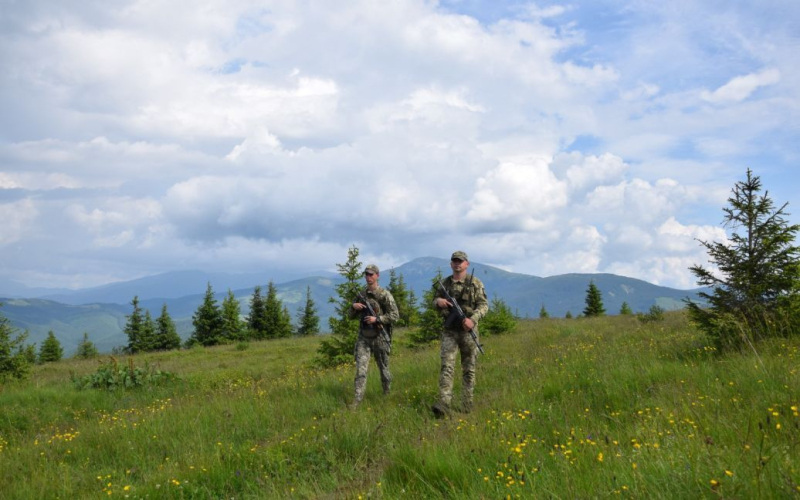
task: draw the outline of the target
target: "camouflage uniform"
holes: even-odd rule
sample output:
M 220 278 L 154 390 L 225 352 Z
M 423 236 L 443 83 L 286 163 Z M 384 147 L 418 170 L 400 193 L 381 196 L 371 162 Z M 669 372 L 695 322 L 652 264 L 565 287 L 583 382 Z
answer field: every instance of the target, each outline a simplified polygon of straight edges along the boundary
M 391 375 L 389 369 L 389 356 L 391 348 L 391 333 L 392 325 L 400 316 L 394 299 L 391 293 L 380 287 L 373 291 L 366 289 L 362 292 L 361 301 L 366 296 L 377 315 L 378 321 L 383 327 L 384 334 L 379 333 L 377 326 L 361 324 L 355 347 L 356 368 L 354 405 L 360 403 L 364 396 L 365 391 L 370 354 L 372 354 L 380 371 L 381 381 L 384 394 L 389 394 L 391 383 Z M 350 307 L 348 315 L 351 319 L 364 314 L 370 315 L 366 310 L 358 311 Z
M 443 405 L 445 409 L 449 408 L 453 397 L 453 391 L 456 354 L 460 351 L 463 384 L 462 393 L 463 410 L 469 412 L 472 406 L 475 381 L 477 354 L 477 346 L 468 331 L 464 331 L 459 322 L 450 328 L 443 329 L 441 336 L 441 369 L 439 383 L 439 404 Z M 449 294 L 458 302 L 467 317 L 475 323 L 474 332 L 478 335 L 478 324 L 488 311 L 488 302 L 484 286 L 478 278 L 468 276 L 462 280 L 456 281 L 450 276 L 441 281 Z M 442 290 L 438 289 L 434 301 L 439 298 L 445 298 Z M 451 312 L 447 309 L 440 309 L 441 315 L 445 317 Z

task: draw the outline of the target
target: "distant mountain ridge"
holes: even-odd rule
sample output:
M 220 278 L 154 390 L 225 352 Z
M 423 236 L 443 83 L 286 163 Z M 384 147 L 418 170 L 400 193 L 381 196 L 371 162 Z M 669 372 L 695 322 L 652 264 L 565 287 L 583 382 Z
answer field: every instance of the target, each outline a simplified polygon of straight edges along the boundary
M 0 311 L 15 327 L 30 330 L 29 342 L 40 343 L 52 329 L 64 347 L 66 355 L 72 355 L 85 331 L 103 352 L 128 343 L 123 331 L 133 295 L 139 297 L 141 306 L 149 310 L 155 319 L 165 303 L 183 338 L 189 337 L 192 330 L 191 317 L 203 300 L 207 283 L 211 282 L 217 301 L 221 303 L 230 287 L 240 304 L 243 316 L 249 312 L 249 303 L 255 284 L 267 289 L 263 275 L 211 275 L 195 271 L 180 271 L 73 292 L 64 298 L 68 303 L 49 298 L 0 298 L 4 304 Z M 575 317 L 583 311 L 587 286 L 591 280 L 601 291 L 607 314 L 617 314 L 624 301 L 635 311 L 647 311 L 654 303 L 668 310 L 682 308 L 685 297 L 697 300 L 699 290 L 679 290 L 655 285 L 641 280 L 610 274 L 568 274 L 544 278 L 512 272 L 479 263 L 471 263 L 475 274 L 485 285 L 490 302 L 494 297 L 502 298 L 518 316 L 536 318 L 542 306 L 554 317 L 563 317 L 568 310 Z M 334 312 L 334 304 L 329 302 L 342 278 L 326 272 L 324 276 L 309 276 L 281 282 L 274 281 L 279 297 L 295 319 L 299 308 L 304 305 L 308 286 L 319 311 L 322 331 L 327 330 L 327 320 Z M 398 276 L 402 275 L 407 287 L 414 290 L 421 308 L 423 295 L 438 270 L 445 276 L 449 274 L 449 260 L 431 257 L 420 257 L 395 268 Z M 388 286 L 391 269 L 384 268 L 381 272 L 380 285 Z M 73 303 L 85 297 L 90 303 Z

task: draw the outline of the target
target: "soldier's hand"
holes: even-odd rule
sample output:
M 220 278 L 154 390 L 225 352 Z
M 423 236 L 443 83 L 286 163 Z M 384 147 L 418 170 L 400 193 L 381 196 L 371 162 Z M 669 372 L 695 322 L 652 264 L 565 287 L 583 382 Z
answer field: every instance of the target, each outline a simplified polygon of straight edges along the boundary
M 474 321 L 473 321 L 469 318 L 465 318 L 463 321 L 462 325 L 464 329 L 464 331 L 470 331 L 475 325 Z
M 366 308 L 367 307 L 363 304 L 357 302 L 352 304 L 352 308 L 357 311 L 359 311 Z
M 437 307 L 442 308 L 448 308 L 453 306 L 453 304 L 449 301 L 443 298 L 438 298 L 437 297 L 436 302 Z
M 364 322 L 371 325 L 376 323 L 377 322 L 377 318 L 374 316 L 368 316 L 364 317 Z

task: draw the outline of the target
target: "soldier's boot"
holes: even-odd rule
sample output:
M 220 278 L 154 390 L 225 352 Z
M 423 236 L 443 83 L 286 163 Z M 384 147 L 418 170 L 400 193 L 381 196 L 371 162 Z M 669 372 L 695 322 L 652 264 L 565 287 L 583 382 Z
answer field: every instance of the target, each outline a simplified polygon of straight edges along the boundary
M 450 412 L 447 404 L 440 402 L 438 402 L 432 405 L 431 409 L 433 413 L 436 418 L 444 418 L 448 416 Z

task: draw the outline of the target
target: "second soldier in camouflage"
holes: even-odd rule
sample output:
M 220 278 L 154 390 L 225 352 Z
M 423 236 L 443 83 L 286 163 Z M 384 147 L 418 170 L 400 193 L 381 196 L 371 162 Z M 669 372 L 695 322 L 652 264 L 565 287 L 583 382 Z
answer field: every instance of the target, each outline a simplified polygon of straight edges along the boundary
M 391 347 L 391 337 L 392 325 L 399 317 L 397 306 L 391 292 L 378 286 L 379 270 L 375 264 L 366 265 L 364 274 L 367 285 L 353 304 L 348 313 L 351 318 L 362 317 L 355 349 L 356 370 L 355 383 L 355 396 L 352 406 L 356 407 L 363 399 L 366 388 L 367 374 L 370 357 L 374 357 L 380 373 L 382 386 L 384 394 L 388 394 L 391 386 L 391 374 L 389 368 L 389 358 Z M 364 301 L 368 301 L 375 315 L 371 314 Z

